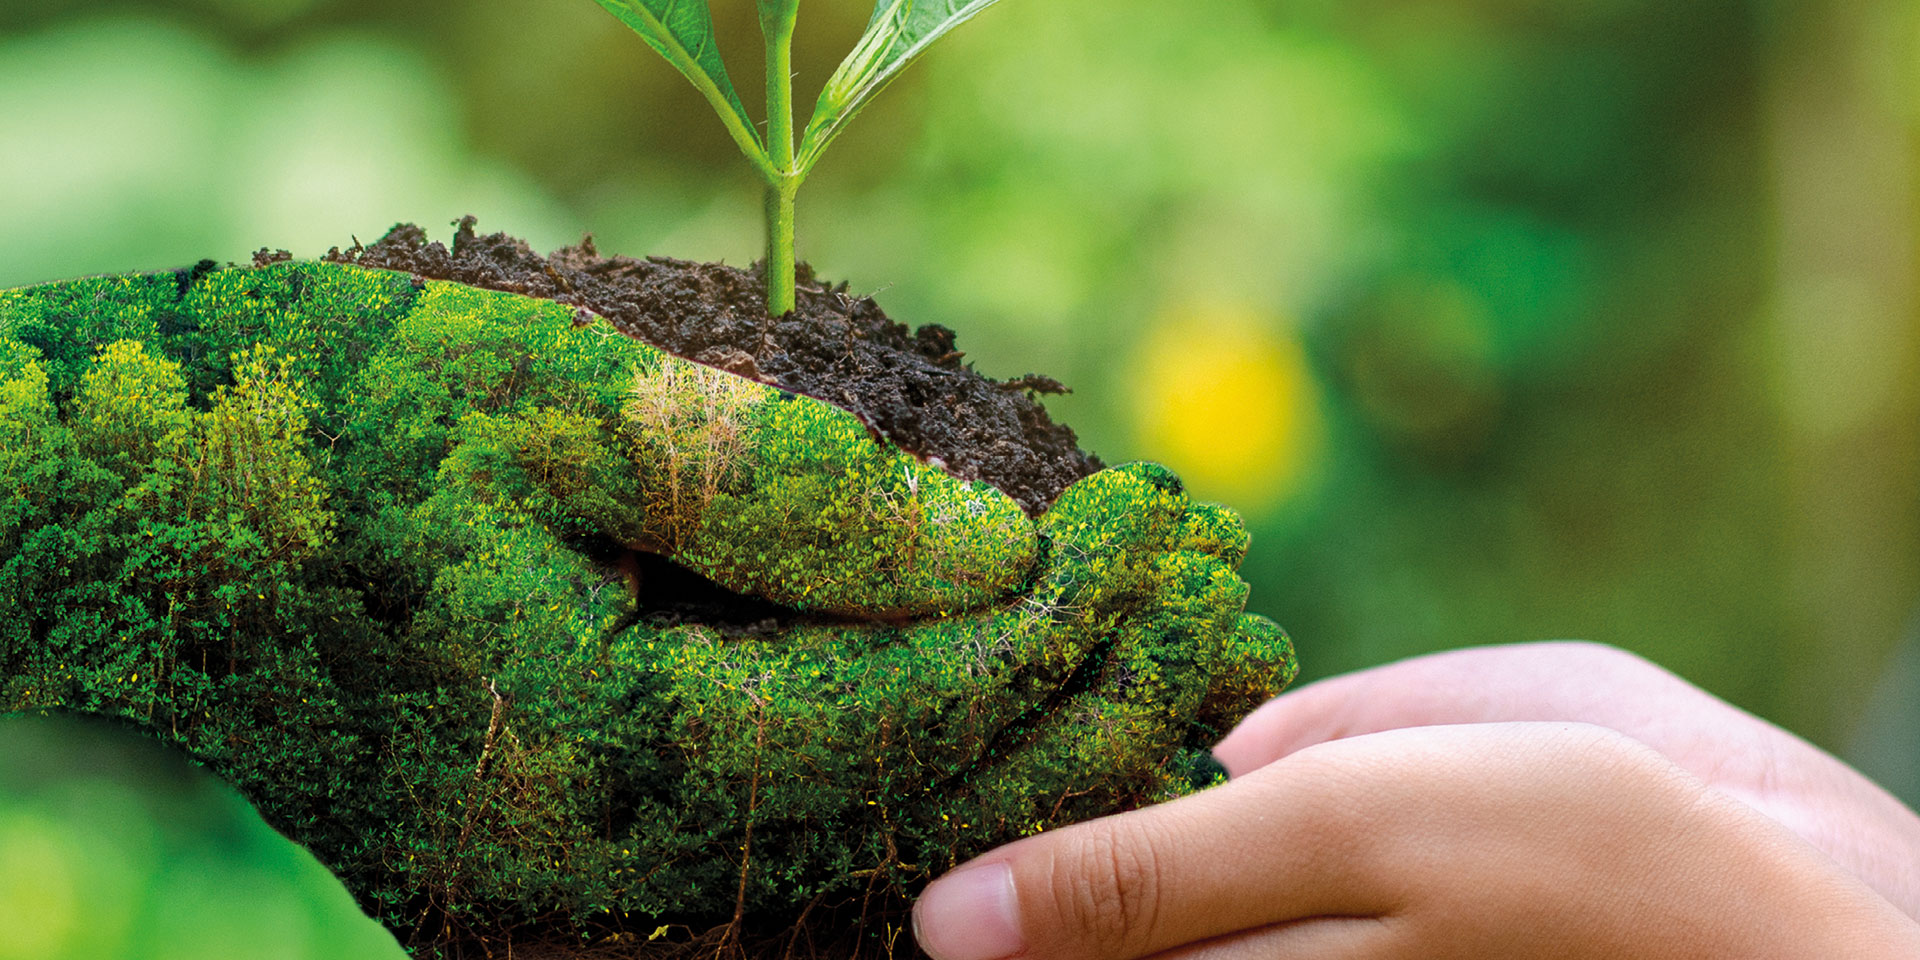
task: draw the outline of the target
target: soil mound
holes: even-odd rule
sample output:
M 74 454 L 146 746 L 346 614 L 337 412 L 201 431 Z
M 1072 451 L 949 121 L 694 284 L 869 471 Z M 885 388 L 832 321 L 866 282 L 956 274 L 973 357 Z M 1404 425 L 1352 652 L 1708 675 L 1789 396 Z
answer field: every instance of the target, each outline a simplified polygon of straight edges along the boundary
M 374 245 L 330 250 L 325 260 L 394 270 L 570 304 L 602 316 L 626 334 L 688 359 L 832 403 L 859 416 L 879 435 L 965 479 L 985 481 L 1007 493 L 1032 515 L 1045 510 L 1066 486 L 1104 466 L 1098 458 L 1079 449 L 1073 430 L 1052 421 L 1037 397 L 1066 390 L 1057 380 L 1032 374 L 1001 382 L 982 376 L 964 362 L 951 330 L 935 324 L 910 329 L 889 319 L 871 298 L 847 296 L 845 283 L 833 287 L 816 280 L 807 264 L 799 265 L 795 311 L 775 319 L 765 313 L 763 280 L 757 270 L 655 257 L 602 256 L 589 237 L 543 258 L 523 241 L 500 233 L 476 236 L 474 217 L 459 220 L 451 251 L 413 224 L 398 224 Z

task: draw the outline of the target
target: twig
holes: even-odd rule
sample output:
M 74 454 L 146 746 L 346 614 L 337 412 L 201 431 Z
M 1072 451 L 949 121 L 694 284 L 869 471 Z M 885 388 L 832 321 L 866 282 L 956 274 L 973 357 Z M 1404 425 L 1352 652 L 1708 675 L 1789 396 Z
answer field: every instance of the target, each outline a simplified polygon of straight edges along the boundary
M 744 953 L 743 941 L 739 932 L 744 916 L 750 871 L 750 856 L 760 777 L 760 768 L 765 739 L 766 723 L 758 697 L 749 692 L 756 702 L 756 732 L 753 765 L 750 782 L 749 801 L 743 835 L 741 866 L 734 913 L 715 955 L 717 960 L 730 941 L 740 942 Z
M 494 747 L 504 722 L 504 711 L 507 704 L 506 698 L 498 691 L 496 680 L 489 678 L 485 685 L 493 700 L 489 725 L 474 775 L 476 780 L 484 778 L 491 764 Z
M 783 954 L 783 960 L 792 960 L 794 947 L 811 914 L 827 894 L 824 890 L 808 903 L 790 930 L 787 945 Z M 812 938 L 810 931 L 808 935 L 811 947 Z

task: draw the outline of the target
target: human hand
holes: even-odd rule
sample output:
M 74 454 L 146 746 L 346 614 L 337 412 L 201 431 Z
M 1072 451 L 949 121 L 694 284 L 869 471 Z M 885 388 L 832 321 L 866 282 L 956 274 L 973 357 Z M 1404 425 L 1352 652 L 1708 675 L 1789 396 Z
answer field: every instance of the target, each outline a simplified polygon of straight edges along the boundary
M 1613 729 L 1645 744 L 1722 794 L 1740 800 L 1803 837 L 1913 918 L 1920 918 L 1920 817 L 1858 772 L 1792 734 L 1717 699 L 1649 661 L 1616 648 L 1590 643 L 1551 642 L 1465 649 L 1416 658 L 1315 683 L 1270 701 L 1248 717 L 1215 748 L 1216 756 L 1237 776 L 1316 743 L 1405 727 L 1511 721 L 1578 721 Z
M 935 960 L 1129 960 L 1133 958 L 1557 958 L 1623 960 L 1786 957 L 1894 958 L 1920 955 L 1920 928 L 1827 857 L 1783 827 L 1715 790 L 1653 750 L 1617 732 L 1589 724 L 1514 722 L 1395 729 L 1305 746 L 1217 788 L 1164 804 L 1027 838 L 973 861 L 930 885 L 915 908 L 916 937 Z

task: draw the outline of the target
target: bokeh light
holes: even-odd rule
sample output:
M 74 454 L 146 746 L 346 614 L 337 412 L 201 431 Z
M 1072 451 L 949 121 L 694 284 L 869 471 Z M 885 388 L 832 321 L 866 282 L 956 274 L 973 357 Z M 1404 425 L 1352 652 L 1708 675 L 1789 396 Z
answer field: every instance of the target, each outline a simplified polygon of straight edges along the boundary
M 1132 362 L 1135 373 L 1132 413 L 1142 455 L 1175 468 L 1195 495 L 1232 504 L 1250 519 L 1260 519 L 1299 492 L 1315 468 L 1323 431 L 1317 388 L 1301 341 L 1279 332 L 1275 321 L 1244 308 L 1216 307 L 1181 310 L 1163 319 L 1142 341 Z
M 274 54 L 247 58 L 190 29 L 157 17 L 100 17 L 56 25 L 29 36 L 0 37 L 0 217 L 17 228 L 0 235 L 0 285 L 130 269 L 171 269 L 212 253 L 233 260 L 264 244 L 313 257 L 358 235 L 370 242 L 396 221 L 413 220 L 438 226 L 469 212 L 508 224 L 550 246 L 570 241 L 579 234 L 533 181 L 463 149 L 449 85 L 408 46 L 364 31 L 327 31 L 304 37 Z
M 236 794 L 182 757 L 105 720 L 18 715 L 0 718 L 0 960 L 334 960 L 397 960 L 406 956 L 392 936 L 361 911 L 346 890 L 311 854 L 277 834 Z

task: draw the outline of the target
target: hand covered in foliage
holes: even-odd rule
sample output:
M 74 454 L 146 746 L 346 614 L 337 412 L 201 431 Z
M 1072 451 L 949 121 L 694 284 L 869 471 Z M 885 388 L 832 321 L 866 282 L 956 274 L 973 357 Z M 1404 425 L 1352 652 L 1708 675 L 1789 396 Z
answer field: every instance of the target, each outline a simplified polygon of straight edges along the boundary
M 62 708 L 127 718 L 219 772 L 396 922 L 462 923 L 627 913 L 699 927 L 744 908 L 789 917 L 820 896 L 895 889 L 1025 833 L 1182 794 L 1217 777 L 1203 746 L 1292 677 L 1292 648 L 1274 625 L 1243 613 L 1245 531 L 1230 511 L 1189 501 L 1167 470 L 1135 464 L 1086 476 L 1035 518 L 998 491 L 921 462 L 830 405 L 668 356 L 556 303 L 344 265 L 283 263 L 259 268 L 80 281 L 0 294 L 0 596 L 0 710 Z M 673 561 L 636 566 L 635 549 Z
M 1215 751 L 1236 777 L 1224 786 L 1166 804 L 1020 841 L 965 866 L 932 885 L 915 911 L 922 943 L 939 960 L 978 960 L 1006 956 L 1108 960 L 1137 957 L 1596 958 L 1898 957 L 1920 950 L 1920 929 L 1903 913 L 1919 848 L 1914 814 L 1830 757 L 1629 654 L 1585 644 L 1544 644 L 1446 653 L 1326 681 L 1278 698 L 1244 721 Z

